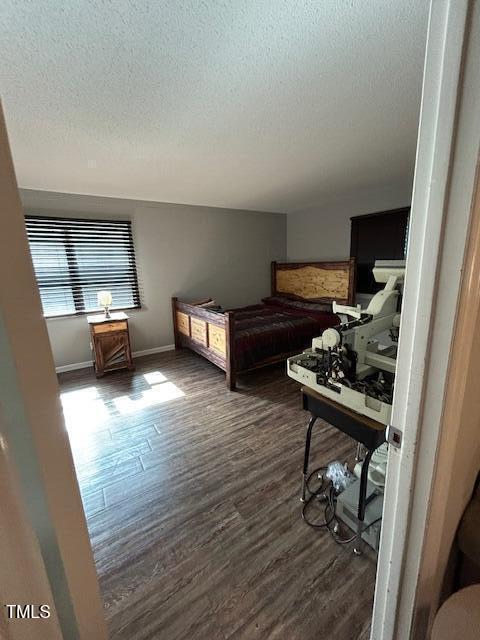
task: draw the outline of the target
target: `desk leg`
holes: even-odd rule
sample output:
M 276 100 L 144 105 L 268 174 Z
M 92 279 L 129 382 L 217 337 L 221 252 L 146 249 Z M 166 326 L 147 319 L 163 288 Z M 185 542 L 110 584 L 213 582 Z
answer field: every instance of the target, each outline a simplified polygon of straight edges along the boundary
M 358 517 L 356 538 L 354 548 L 354 553 L 358 555 L 362 554 L 362 540 L 363 524 L 365 515 L 366 501 L 366 495 L 368 476 L 368 470 L 371 457 L 372 457 L 373 451 L 367 450 L 364 460 L 363 460 L 361 473 L 359 495 L 358 508 L 357 519 Z
M 312 432 L 312 430 L 317 418 L 312 415 L 307 426 L 306 435 L 303 469 L 302 478 L 302 486 L 301 503 L 306 501 L 306 487 L 308 475 L 308 469 L 310 448 Z

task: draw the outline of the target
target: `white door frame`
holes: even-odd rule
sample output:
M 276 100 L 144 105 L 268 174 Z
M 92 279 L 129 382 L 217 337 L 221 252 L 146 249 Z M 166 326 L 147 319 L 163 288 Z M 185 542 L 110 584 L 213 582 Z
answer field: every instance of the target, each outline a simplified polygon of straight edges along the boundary
M 468 49 L 477 45 L 476 38 L 468 38 L 473 14 L 478 7 L 477 0 L 432 0 L 430 12 L 414 185 L 395 391 L 391 423 L 404 433 L 401 450 L 390 448 L 384 512 L 371 635 L 372 640 L 407 640 L 411 634 L 419 565 L 423 546 L 438 439 L 443 397 L 459 292 L 480 138 L 475 100 L 479 94 L 478 72 L 472 64 L 468 65 Z
M 0 526 L 0 552 L 14 538 L 18 538 L 17 549 L 0 573 L 3 604 L 28 604 L 27 596 L 36 597 L 29 602 L 36 605 L 52 602 L 59 627 L 57 633 L 45 626 L 43 638 L 62 637 L 66 640 L 106 640 L 108 635 L 94 561 L 70 446 L 59 399 L 59 389 L 38 288 L 36 284 L 2 108 L 0 103 L 0 441 L 0 473 L 10 486 L 2 487 L 2 506 L 11 508 L 4 513 L 9 520 L 9 527 Z M 31 630 L 29 620 L 9 621 L 11 638 L 41 637 Z M 22 550 L 25 554 L 17 575 L 5 574 L 13 559 L 20 558 Z M 24 576 L 31 573 L 28 589 L 24 583 Z M 24 597 L 20 598 L 19 584 L 24 586 Z M 38 626 L 38 620 L 32 619 L 31 623 Z

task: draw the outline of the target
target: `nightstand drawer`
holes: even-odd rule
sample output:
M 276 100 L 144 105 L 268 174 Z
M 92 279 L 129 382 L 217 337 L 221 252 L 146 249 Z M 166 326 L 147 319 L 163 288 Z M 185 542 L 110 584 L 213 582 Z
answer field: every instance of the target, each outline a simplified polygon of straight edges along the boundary
M 97 334 L 100 333 L 105 333 L 117 331 L 127 331 L 127 321 L 116 321 L 114 322 L 108 322 L 100 323 L 92 325 L 93 327 L 93 332 Z

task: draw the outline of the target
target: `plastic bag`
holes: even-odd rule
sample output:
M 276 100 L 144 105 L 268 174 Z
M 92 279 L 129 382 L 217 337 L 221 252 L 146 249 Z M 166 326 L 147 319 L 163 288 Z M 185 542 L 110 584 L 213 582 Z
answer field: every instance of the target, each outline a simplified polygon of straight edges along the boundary
M 329 464 L 327 469 L 326 476 L 331 481 L 334 488 L 337 493 L 340 493 L 355 480 L 355 476 L 351 473 L 346 464 L 344 465 L 338 461 L 334 461 Z

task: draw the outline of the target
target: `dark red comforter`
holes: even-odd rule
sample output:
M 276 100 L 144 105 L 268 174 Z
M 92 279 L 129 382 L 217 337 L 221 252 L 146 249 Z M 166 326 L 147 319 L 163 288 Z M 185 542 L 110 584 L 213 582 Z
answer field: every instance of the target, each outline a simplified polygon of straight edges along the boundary
M 301 351 L 310 346 L 311 339 L 321 334 L 324 329 L 338 324 L 340 320 L 337 315 L 321 310 L 291 308 L 283 305 L 259 304 L 235 310 L 235 353 L 237 370 L 244 370 L 254 366 L 258 362 L 286 352 Z

